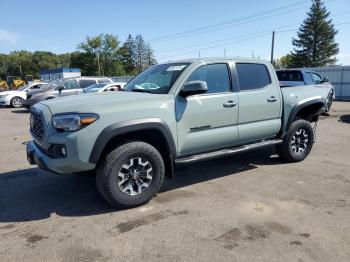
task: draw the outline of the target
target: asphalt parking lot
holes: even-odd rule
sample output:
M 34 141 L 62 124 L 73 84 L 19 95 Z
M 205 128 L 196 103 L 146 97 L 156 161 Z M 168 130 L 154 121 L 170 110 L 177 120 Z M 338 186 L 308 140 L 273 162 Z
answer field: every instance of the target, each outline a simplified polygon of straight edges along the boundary
M 285 164 L 270 150 L 261 150 L 185 167 L 177 171 L 175 180 L 167 180 L 160 193 L 149 203 L 138 208 L 127 210 L 117 210 L 107 205 L 97 192 L 94 175 L 61 176 L 42 171 L 27 163 L 24 143 L 30 139 L 28 130 L 29 114 L 25 110 L 0 108 L 0 260 L 7 261 L 199 261 L 350 261 L 350 103 L 339 102 L 334 104 L 330 116 L 319 121 L 317 131 L 317 141 L 310 156 L 303 163 Z

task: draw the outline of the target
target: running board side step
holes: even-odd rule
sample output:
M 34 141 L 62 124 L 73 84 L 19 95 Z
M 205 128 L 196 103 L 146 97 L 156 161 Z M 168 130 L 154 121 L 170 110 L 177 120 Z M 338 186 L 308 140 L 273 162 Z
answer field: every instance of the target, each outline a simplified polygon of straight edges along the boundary
M 194 162 L 213 159 L 216 158 L 223 157 L 235 154 L 268 146 L 272 146 L 274 145 L 281 144 L 283 141 L 279 139 L 275 139 L 273 140 L 269 140 L 256 143 L 242 146 L 240 147 L 229 149 L 225 149 L 213 152 L 212 152 L 184 157 L 176 159 L 175 160 L 175 164 L 179 165 L 188 164 Z

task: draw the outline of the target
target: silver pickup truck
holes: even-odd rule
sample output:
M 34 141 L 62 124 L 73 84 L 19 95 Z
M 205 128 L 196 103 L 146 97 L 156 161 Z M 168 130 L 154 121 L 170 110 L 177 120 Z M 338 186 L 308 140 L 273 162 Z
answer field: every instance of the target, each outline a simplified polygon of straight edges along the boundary
M 321 88 L 331 88 L 329 95 L 326 100 L 326 112 L 329 112 L 333 101 L 335 98 L 335 90 L 333 86 L 329 82 L 327 78 L 323 78 L 317 73 L 308 69 L 305 68 L 301 69 L 286 69 L 276 70 L 277 76 L 279 80 L 280 88 L 306 85 Z
M 177 61 L 154 65 L 134 78 L 124 87 L 123 92 L 86 94 L 44 101 L 34 105 L 31 114 L 30 131 L 34 140 L 27 144 L 27 158 L 30 163 L 59 174 L 70 174 L 88 171 L 95 171 L 98 188 L 102 196 L 113 206 L 131 207 L 143 204 L 150 200 L 160 188 L 165 175 L 174 177 L 174 166 L 227 156 L 253 149 L 269 146 L 274 146 L 281 158 L 289 162 L 303 161 L 311 151 L 314 141 L 314 131 L 310 123 L 317 121 L 319 115 L 325 111 L 327 98 L 331 92 L 331 88 L 318 88 L 311 86 L 285 87 L 281 89 L 274 69 L 270 63 L 259 60 L 236 58 L 211 58 Z

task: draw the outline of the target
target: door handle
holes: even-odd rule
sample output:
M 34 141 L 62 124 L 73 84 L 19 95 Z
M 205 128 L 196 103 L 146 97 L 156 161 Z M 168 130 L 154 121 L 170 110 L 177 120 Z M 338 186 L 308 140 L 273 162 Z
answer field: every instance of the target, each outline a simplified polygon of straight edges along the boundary
M 235 101 L 230 101 L 232 100 L 228 101 L 222 105 L 225 106 L 223 107 L 229 108 L 233 107 L 237 105 L 237 102 Z
M 270 102 L 276 102 L 278 99 L 276 97 L 272 96 L 268 98 L 267 101 Z

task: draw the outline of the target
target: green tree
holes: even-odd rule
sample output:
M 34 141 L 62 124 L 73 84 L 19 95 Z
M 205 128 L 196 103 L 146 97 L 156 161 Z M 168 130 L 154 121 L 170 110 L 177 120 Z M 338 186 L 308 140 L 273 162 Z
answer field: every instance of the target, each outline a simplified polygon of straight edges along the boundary
M 90 64 L 92 57 L 94 62 L 95 62 L 97 75 L 113 76 L 114 75 L 125 74 L 125 69 L 124 71 L 123 65 L 119 58 L 119 42 L 117 37 L 111 34 L 102 34 L 92 37 L 87 37 L 86 41 L 78 45 L 78 49 L 85 53 L 85 59 L 89 59 L 89 66 Z M 77 65 L 75 58 L 73 58 L 73 64 Z M 90 71 L 90 67 L 88 71 Z
M 119 42 L 117 37 L 111 34 L 104 34 L 102 38 L 101 58 L 102 70 L 103 75 L 110 76 L 116 75 L 120 73 L 120 64 L 121 64 L 118 58 Z
M 152 49 L 150 44 L 145 42 L 142 36 L 143 35 L 137 35 L 135 38 L 135 63 L 137 71 L 138 72 L 140 72 L 144 70 L 150 66 L 157 63 L 153 53 L 153 49 Z
M 137 35 L 135 38 L 135 63 L 137 71 L 140 72 L 144 70 L 145 68 L 145 64 L 144 62 L 146 58 L 145 51 L 146 53 L 146 44 L 142 36 L 141 35 Z
M 101 33 L 100 35 L 93 37 L 87 37 L 85 42 L 83 42 L 78 45 L 78 49 L 82 50 L 94 57 L 95 56 L 98 75 L 102 75 L 102 72 L 100 62 L 100 58 L 102 50 L 103 35 Z
M 145 63 L 146 67 L 148 67 L 157 63 L 157 61 L 154 55 L 154 52 L 149 43 L 146 44 L 145 57 L 146 58 Z
M 288 54 L 286 55 L 281 57 L 274 60 L 273 62 L 273 66 L 277 69 L 288 68 L 292 68 L 294 67 L 292 54 Z
M 128 37 L 121 48 L 119 50 L 119 57 L 124 67 L 126 74 L 131 75 L 135 74 L 136 65 L 135 52 L 135 43 L 134 39 L 130 34 Z
M 70 67 L 75 68 L 80 68 L 81 70 L 81 74 L 85 76 L 90 76 L 97 75 L 97 70 L 95 62 L 95 58 L 92 54 L 84 52 L 77 51 L 72 53 L 71 54 L 70 63 Z
M 335 29 L 331 19 L 329 19 L 330 12 L 328 12 L 324 4 L 321 0 L 313 0 L 313 3 L 308 13 L 306 18 L 301 25 L 297 34 L 297 38 L 294 38 L 292 42 L 294 46 L 292 53 L 293 66 L 298 67 L 315 67 L 333 64 L 337 61 L 335 56 L 338 54 L 339 50 L 338 45 L 335 41 L 335 35 L 339 32 Z

